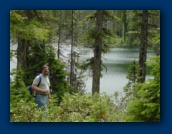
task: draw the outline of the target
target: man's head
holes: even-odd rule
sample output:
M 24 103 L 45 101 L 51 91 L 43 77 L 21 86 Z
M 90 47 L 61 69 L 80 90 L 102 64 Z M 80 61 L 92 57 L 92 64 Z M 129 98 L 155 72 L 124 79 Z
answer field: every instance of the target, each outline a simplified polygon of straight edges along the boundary
M 44 75 L 48 75 L 49 73 L 49 67 L 47 65 L 43 65 L 45 66 L 42 66 L 42 74 Z

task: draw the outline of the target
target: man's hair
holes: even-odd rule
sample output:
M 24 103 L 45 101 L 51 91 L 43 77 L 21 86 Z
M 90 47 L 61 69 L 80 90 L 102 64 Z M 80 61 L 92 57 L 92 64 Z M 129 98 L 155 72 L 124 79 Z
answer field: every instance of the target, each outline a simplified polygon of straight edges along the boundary
M 42 71 L 44 68 L 49 68 L 49 66 L 45 65 L 43 65 L 42 67 Z

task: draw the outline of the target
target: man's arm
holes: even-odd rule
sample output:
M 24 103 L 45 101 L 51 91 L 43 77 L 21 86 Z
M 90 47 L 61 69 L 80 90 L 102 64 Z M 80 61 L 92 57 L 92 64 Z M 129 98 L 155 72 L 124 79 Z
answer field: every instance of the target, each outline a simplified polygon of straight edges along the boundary
M 38 85 L 32 84 L 32 89 L 37 91 L 40 92 L 47 93 L 49 95 L 50 94 L 49 90 L 42 89 L 38 87 L 36 86 Z

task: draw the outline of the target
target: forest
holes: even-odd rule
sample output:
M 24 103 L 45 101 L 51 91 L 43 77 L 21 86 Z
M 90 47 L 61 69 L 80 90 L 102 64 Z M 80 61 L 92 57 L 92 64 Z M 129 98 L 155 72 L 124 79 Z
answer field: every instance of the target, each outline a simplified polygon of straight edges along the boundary
M 10 61 L 17 58 L 16 68 L 10 69 L 10 122 L 159 122 L 160 120 L 160 10 L 10 10 L 10 46 L 17 44 L 16 50 L 10 50 Z M 134 48 L 138 49 L 138 59 L 131 61 L 129 66 L 127 66 L 127 71 L 126 76 L 128 83 L 123 86 L 123 96 L 116 90 L 113 94 L 101 93 L 101 83 L 100 79 L 104 77 L 103 71 L 108 71 L 107 65 L 105 64 L 103 55 L 108 53 L 115 48 L 125 48 L 130 49 Z M 41 73 L 41 67 L 45 64 L 49 66 L 50 71 L 49 76 L 51 84 L 51 90 L 52 100 L 48 105 L 45 119 L 45 112 L 44 108 L 38 109 L 34 97 L 30 95 L 28 87 L 31 85 L 35 76 Z M 87 48 L 92 51 L 93 56 L 83 61 L 80 61 L 81 53 L 76 49 L 84 49 Z M 85 85 L 85 77 L 91 76 L 91 92 L 86 92 Z M 148 56 L 148 50 L 154 51 L 155 56 Z M 65 55 L 63 48 L 69 48 L 69 55 Z M 152 77 L 149 79 L 145 78 L 148 75 Z M 107 86 L 106 89 L 111 88 Z

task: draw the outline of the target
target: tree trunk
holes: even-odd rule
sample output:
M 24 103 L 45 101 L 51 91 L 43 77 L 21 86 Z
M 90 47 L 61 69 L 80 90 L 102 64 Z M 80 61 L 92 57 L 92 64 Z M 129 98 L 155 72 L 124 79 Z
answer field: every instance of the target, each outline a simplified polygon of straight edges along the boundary
M 147 45 L 148 29 L 148 10 L 143 10 L 142 17 L 141 33 L 141 39 L 140 37 L 141 42 L 140 47 L 139 62 L 140 68 L 141 68 L 139 76 L 140 77 L 139 82 L 143 83 L 144 81 L 145 83 L 146 71 L 146 65 L 147 49 Z
M 28 49 L 29 41 L 24 40 L 26 39 L 20 39 L 19 37 L 18 41 L 17 54 L 17 70 L 23 70 L 27 68 L 27 55 Z
M 60 15 L 60 21 L 58 31 L 59 38 L 58 41 L 58 47 L 57 54 L 57 58 L 60 59 L 60 49 L 61 35 L 61 30 L 62 24 L 61 26 L 62 20 L 61 13 L 62 15 L 61 11 L 59 11 L 60 13 L 59 17 Z
M 72 12 L 72 17 L 71 21 L 72 19 L 71 30 L 71 59 L 70 72 L 70 85 L 74 86 L 73 85 L 74 73 L 74 62 L 73 49 L 73 44 L 74 46 L 73 39 L 73 9 Z
M 102 45 L 102 41 L 101 37 L 102 31 L 102 20 L 103 12 L 102 10 L 98 10 L 96 14 L 96 35 L 97 35 L 95 39 L 94 53 L 94 57 L 93 72 L 92 90 L 92 94 L 97 93 L 95 92 L 99 93 L 100 89 L 100 84 L 101 68 L 101 59 Z
M 60 48 L 61 36 L 61 28 L 59 26 L 58 32 L 59 30 L 59 35 L 58 44 L 57 57 L 59 60 L 60 58 Z

